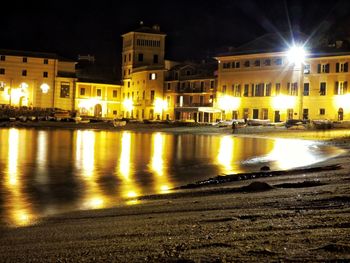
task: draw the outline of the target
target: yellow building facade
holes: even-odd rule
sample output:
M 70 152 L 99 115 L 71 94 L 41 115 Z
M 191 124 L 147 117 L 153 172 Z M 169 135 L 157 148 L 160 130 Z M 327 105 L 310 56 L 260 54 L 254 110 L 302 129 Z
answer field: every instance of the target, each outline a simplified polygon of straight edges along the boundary
M 285 121 L 289 119 L 335 120 L 350 119 L 349 97 L 347 89 L 347 84 L 350 78 L 348 67 L 350 60 L 350 54 L 316 54 L 309 53 L 304 62 L 299 66 L 288 59 L 288 52 L 271 52 L 267 53 L 247 54 L 235 54 L 216 57 L 219 61 L 218 74 L 218 82 L 217 107 L 223 111 L 225 119 L 253 119 L 268 120 L 272 122 Z
M 113 83 L 97 83 L 93 81 L 82 81 L 76 75 L 76 61 L 60 58 L 56 54 L 6 50 L 0 50 L 0 104 L 3 107 L 18 107 L 59 109 L 78 113 L 83 116 L 111 118 L 117 118 L 120 114 L 121 86 Z
M 164 119 L 164 115 L 168 107 L 164 98 L 164 90 L 163 92 L 165 65 L 164 55 L 165 49 L 165 34 L 161 32 L 159 26 L 146 27 L 141 24 L 140 28 L 131 32 L 122 35 L 123 40 L 122 61 L 122 77 L 123 81 L 122 92 L 122 117 L 140 120 L 159 120 Z

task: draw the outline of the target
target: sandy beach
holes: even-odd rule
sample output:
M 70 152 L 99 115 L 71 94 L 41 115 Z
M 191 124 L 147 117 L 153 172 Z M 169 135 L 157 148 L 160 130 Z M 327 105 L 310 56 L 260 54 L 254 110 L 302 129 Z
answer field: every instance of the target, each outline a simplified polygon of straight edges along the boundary
M 167 195 L 141 197 L 139 203 L 132 205 L 100 210 L 82 211 L 59 215 L 45 219 L 35 225 L 27 227 L 9 228 L 1 227 L 0 246 L 0 262 L 272 262 L 322 262 L 329 261 L 346 262 L 350 261 L 350 130 L 311 131 L 289 130 L 283 128 L 249 127 L 237 130 L 235 136 L 257 136 L 279 138 L 297 138 L 320 141 L 345 149 L 345 154 L 316 165 L 321 168 L 327 165 L 339 165 L 336 169 L 312 172 L 308 171 L 277 176 L 269 176 L 180 190 Z M 141 132 L 154 131 L 180 133 L 213 134 L 232 134 L 230 127 L 220 128 L 211 126 L 193 127 L 175 127 L 164 124 L 130 124 L 118 129 Z M 45 128 L 76 128 L 117 130 L 113 127 L 98 123 L 80 127 L 74 124 L 60 125 L 53 122 L 45 124 L 21 123 L 11 124 L 6 127 Z

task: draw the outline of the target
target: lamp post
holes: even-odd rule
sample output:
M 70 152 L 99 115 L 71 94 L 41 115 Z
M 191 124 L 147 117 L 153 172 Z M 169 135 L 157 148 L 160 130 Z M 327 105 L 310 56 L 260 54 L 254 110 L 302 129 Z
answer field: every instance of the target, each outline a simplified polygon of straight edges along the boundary
M 298 46 L 294 45 L 288 50 L 287 55 L 287 56 L 289 63 L 293 65 L 293 70 L 298 72 L 298 86 L 301 88 L 298 88 L 299 92 L 298 94 L 299 104 L 299 110 L 298 108 L 299 114 L 299 119 L 303 119 L 303 78 L 304 68 L 306 53 L 303 47 L 304 46 Z

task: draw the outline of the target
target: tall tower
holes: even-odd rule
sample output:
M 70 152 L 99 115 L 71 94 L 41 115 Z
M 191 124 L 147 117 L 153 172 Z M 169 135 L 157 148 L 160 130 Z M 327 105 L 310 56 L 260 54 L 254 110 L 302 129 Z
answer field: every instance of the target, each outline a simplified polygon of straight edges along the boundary
M 165 34 L 161 32 L 158 24 L 151 27 L 144 26 L 141 21 L 140 28 L 122 35 L 123 40 L 122 61 L 122 72 L 123 86 L 122 90 L 123 112 L 123 117 L 139 119 L 141 120 L 146 119 L 163 119 L 159 105 L 161 100 L 163 100 L 164 64 Z

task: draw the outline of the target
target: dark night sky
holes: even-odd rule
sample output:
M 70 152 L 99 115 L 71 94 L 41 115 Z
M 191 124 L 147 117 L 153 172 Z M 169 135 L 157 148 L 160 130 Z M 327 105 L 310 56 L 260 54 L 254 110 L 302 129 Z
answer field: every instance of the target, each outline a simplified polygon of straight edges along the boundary
M 344 21 L 348 22 L 346 26 L 350 28 L 350 1 L 344 0 L 323 1 L 287 0 L 269 1 L 239 0 L 192 1 L 188 0 L 160 1 L 151 0 L 137 1 L 130 0 L 123 4 L 119 0 L 109 1 L 102 0 L 70 1 L 14 1 L 10 2 L 10 6 L 1 12 L 0 25 L 0 48 L 39 51 L 55 52 L 61 55 L 75 59 L 78 54 L 94 54 L 99 64 L 119 66 L 121 53 L 121 34 L 137 28 L 141 20 L 147 25 L 159 24 L 162 31 L 167 34 L 166 53 L 166 58 L 182 60 L 201 57 L 212 56 L 221 48 L 227 46 L 236 46 L 251 40 L 268 32 L 287 31 L 290 23 L 294 29 L 310 35 L 314 31 L 322 35 L 331 28 L 340 28 Z M 350 34 L 350 29 L 344 28 Z

